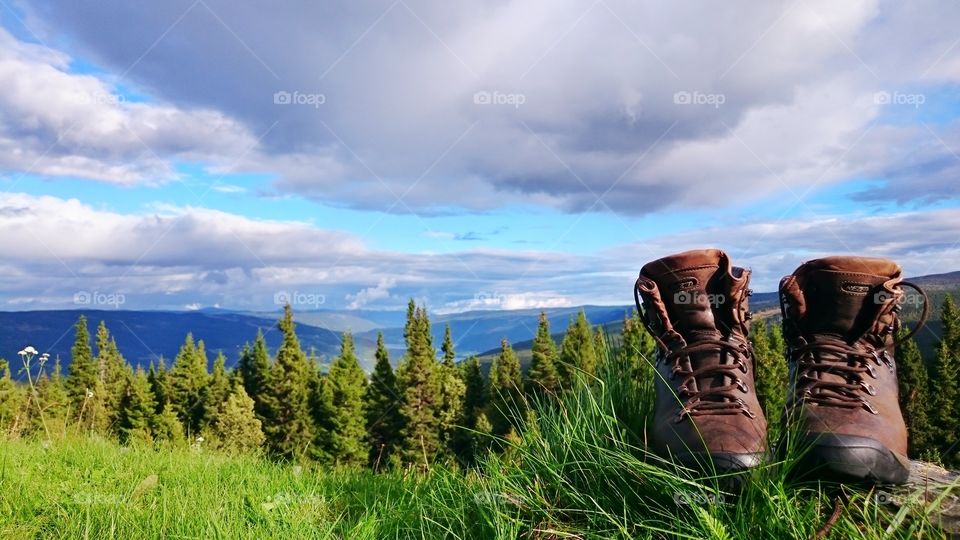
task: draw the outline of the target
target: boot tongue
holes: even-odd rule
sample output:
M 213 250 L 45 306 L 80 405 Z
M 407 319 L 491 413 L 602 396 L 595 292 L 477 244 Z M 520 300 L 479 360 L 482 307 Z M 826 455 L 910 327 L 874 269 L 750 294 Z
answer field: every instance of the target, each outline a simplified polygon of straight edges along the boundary
M 641 274 L 654 281 L 659 289 L 673 328 L 689 342 L 693 339 L 716 338 L 720 336 L 715 319 L 711 302 L 716 303 L 719 298 L 714 278 L 720 268 L 723 252 L 714 249 L 685 252 L 660 259 L 646 264 L 641 270 Z
M 882 284 L 900 275 L 900 267 L 888 260 L 856 257 L 830 257 L 805 263 L 795 273 L 798 284 L 804 295 L 805 312 L 799 322 L 801 331 L 807 334 L 831 334 L 847 340 L 855 340 L 869 328 L 882 303 L 876 295 L 883 294 Z

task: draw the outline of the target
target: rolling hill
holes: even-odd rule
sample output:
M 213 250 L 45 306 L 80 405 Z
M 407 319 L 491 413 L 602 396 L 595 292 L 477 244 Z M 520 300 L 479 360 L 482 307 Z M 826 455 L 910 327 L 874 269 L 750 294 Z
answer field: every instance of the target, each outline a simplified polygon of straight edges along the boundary
M 73 325 L 81 314 L 87 316 L 92 334 L 101 320 L 106 323 L 128 361 L 144 367 L 161 356 L 172 362 L 188 331 L 205 342 L 211 361 L 216 352 L 222 351 L 227 357 L 229 367 L 235 364 L 244 343 L 253 340 L 258 329 L 264 331 L 269 348 L 276 349 L 281 335 L 273 329 L 281 311 L 245 312 L 216 309 L 193 311 L 59 310 L 0 312 L 0 356 L 12 360 L 16 368 L 17 352 L 28 344 L 61 359 L 64 368 L 68 368 L 73 335 Z M 305 350 L 315 352 L 322 362 L 338 353 L 341 331 L 353 330 L 363 368 L 371 370 L 377 332 L 382 331 L 395 365 L 403 353 L 403 311 L 358 310 L 354 311 L 314 310 L 295 312 L 299 337 Z M 460 358 L 477 353 L 487 362 L 497 353 L 501 339 L 509 339 L 523 362 L 527 361 L 540 309 L 520 310 L 475 311 L 432 316 L 434 341 L 439 346 L 446 323 L 450 325 Z M 583 308 L 592 324 L 602 324 L 610 334 L 619 333 L 624 313 L 630 313 L 634 306 L 589 306 L 545 309 L 556 338 L 560 338 L 571 318 Z M 917 336 L 923 350 L 931 350 L 940 331 L 935 311 L 947 293 L 960 294 L 960 271 L 919 277 L 910 279 L 926 290 L 935 309 L 926 329 Z M 752 310 L 762 317 L 779 318 L 777 293 L 755 293 L 751 300 Z M 916 319 L 916 309 L 909 307 L 903 312 L 906 320 Z

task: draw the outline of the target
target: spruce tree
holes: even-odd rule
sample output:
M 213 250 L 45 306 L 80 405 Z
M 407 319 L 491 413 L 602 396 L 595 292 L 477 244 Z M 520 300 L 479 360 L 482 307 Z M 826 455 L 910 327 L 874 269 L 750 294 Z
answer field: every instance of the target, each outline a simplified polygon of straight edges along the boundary
M 156 415 L 153 427 L 153 434 L 156 441 L 168 443 L 175 446 L 183 444 L 185 440 L 184 428 L 172 403 L 167 403 L 163 405 L 160 413 Z
M 957 307 L 951 294 L 947 294 L 941 304 L 940 317 L 942 331 L 941 340 L 946 343 L 948 348 L 954 356 L 960 355 L 960 311 Z
M 234 384 L 227 398 L 220 406 L 211 427 L 211 431 L 215 448 L 230 453 L 244 454 L 258 451 L 262 446 L 265 440 L 261 422 L 256 416 L 254 409 L 254 401 L 247 394 L 241 380 Z
M 42 374 L 37 386 L 36 400 L 44 414 L 33 417 L 33 431 L 38 433 L 42 431 L 48 436 L 65 436 L 66 427 L 69 422 L 70 406 L 70 399 L 66 388 L 59 358 L 57 358 L 51 371 L 50 375 Z M 37 410 L 33 409 L 31 413 Z
M 539 316 L 537 331 L 532 346 L 532 354 L 530 366 L 527 373 L 526 388 L 528 395 L 536 397 L 551 396 L 555 394 L 559 388 L 559 378 L 557 370 L 557 363 L 558 359 L 556 345 L 550 333 L 549 319 L 542 310 Z
M 215 359 L 212 372 L 208 383 L 203 389 L 201 393 L 203 406 L 203 419 L 201 428 L 211 426 L 221 405 L 229 396 L 231 392 L 231 381 L 225 365 L 226 358 L 221 351 Z
M 126 390 L 127 385 L 133 374 L 132 370 L 121 354 L 114 339 L 107 328 L 104 321 L 100 321 L 97 331 L 97 345 L 98 353 L 97 360 L 100 382 L 100 386 L 103 390 L 103 408 L 105 412 L 105 421 L 112 431 L 117 432 L 120 412 L 120 403 Z
M 160 414 L 164 408 L 171 400 L 170 398 L 173 392 L 171 382 L 170 382 L 164 357 L 161 355 L 158 359 L 156 365 L 151 361 L 148 377 L 157 406 L 156 414 Z
M 284 314 L 278 325 L 283 337 L 270 373 L 265 394 L 265 398 L 268 422 L 264 429 L 268 447 L 273 454 L 287 459 L 300 459 L 310 455 L 315 434 L 314 423 L 311 411 L 311 383 L 315 376 L 315 370 L 308 360 L 300 345 L 296 332 L 291 308 L 289 304 L 284 307 Z
M 75 326 L 75 340 L 71 350 L 71 360 L 69 373 L 65 381 L 66 389 L 70 400 L 71 408 L 78 423 L 83 429 L 101 429 L 105 420 L 103 408 L 104 390 L 100 383 L 98 364 L 94 359 L 86 317 L 81 314 Z
M 10 369 L 9 364 L 5 359 L 0 358 L 0 437 L 4 434 L 12 436 L 16 436 L 14 427 L 23 398 L 22 393 L 17 385 L 13 382 Z
M 389 360 L 389 355 L 384 343 L 382 331 L 377 336 L 376 362 L 364 398 L 369 450 L 368 463 L 376 469 L 380 469 L 392 463 L 400 437 L 403 420 L 399 410 L 400 400 L 396 377 Z
M 401 454 L 404 462 L 427 467 L 436 456 L 440 448 L 439 431 L 439 421 L 437 410 L 440 399 L 440 379 L 437 375 L 436 353 L 432 343 L 429 320 L 425 308 L 417 308 L 411 298 L 408 308 L 408 318 L 405 328 L 407 351 L 399 372 L 398 380 L 402 398 L 401 413 L 404 419 L 402 435 L 403 444 Z
M 448 323 L 445 327 L 444 337 L 441 348 L 443 360 L 438 372 L 440 379 L 439 387 L 440 397 L 438 409 L 439 436 L 442 447 L 452 455 L 456 454 L 458 432 L 463 428 L 463 405 L 465 390 L 465 386 L 455 362 L 455 351 L 450 327 Z
M 463 429 L 458 432 L 455 438 L 455 451 L 459 460 L 466 465 L 471 465 L 476 462 L 478 449 L 486 447 L 490 437 L 491 430 L 486 414 L 486 410 L 489 400 L 489 389 L 483 376 L 479 360 L 475 355 L 462 362 L 461 375 L 465 387 L 461 425 Z
M 310 398 L 310 409 L 314 432 L 314 442 L 309 455 L 316 461 L 327 464 L 334 464 L 335 458 L 332 437 L 334 416 L 333 393 L 328 377 L 322 370 L 320 363 L 314 355 L 307 359 L 311 363 Z
M 769 424 L 774 427 L 779 426 L 779 420 L 786 402 L 786 389 L 788 385 L 788 370 L 785 357 L 781 351 L 775 348 L 766 324 L 763 319 L 754 319 L 751 326 L 749 338 L 754 352 L 756 389 L 758 400 L 764 411 Z
M 562 388 L 571 388 L 579 371 L 589 375 L 594 374 L 597 362 L 595 346 L 590 324 L 586 317 L 585 313 L 582 309 L 574 320 L 573 319 L 567 329 L 561 345 L 560 360 L 557 367 Z
M 933 449 L 934 438 L 928 409 L 930 404 L 928 371 L 916 342 L 912 338 L 899 344 L 895 353 L 897 361 L 897 377 L 899 388 L 899 399 L 908 431 L 909 453 L 911 457 L 918 458 L 927 454 Z M 897 338 L 901 340 L 906 331 L 902 331 Z
M 510 437 L 516 434 L 526 413 L 522 390 L 521 370 L 519 361 L 509 341 L 504 338 L 501 342 L 501 351 L 491 369 L 490 399 L 487 414 L 493 429 L 493 434 L 500 437 Z
M 191 438 L 199 433 L 203 420 L 203 393 L 209 381 L 209 377 L 204 350 L 199 348 L 194 342 L 192 334 L 188 333 L 183 344 L 180 349 L 168 374 L 170 386 L 170 394 L 169 399 L 187 433 Z
M 120 406 L 119 425 L 119 432 L 122 442 L 134 441 L 149 442 L 153 440 L 152 432 L 156 421 L 156 403 L 146 374 L 142 369 L 138 369 L 129 381 Z
M 623 361 L 630 369 L 632 377 L 636 380 L 651 380 L 654 376 L 653 366 L 656 361 L 656 342 L 645 328 L 638 312 L 634 309 L 631 316 L 624 315 L 622 331 L 622 345 L 620 352 Z
M 254 406 L 257 417 L 264 421 L 266 416 L 265 406 L 263 396 L 268 383 L 268 379 L 270 371 L 270 361 L 268 349 L 262 332 L 259 328 L 252 347 L 245 347 L 238 362 L 237 369 L 247 394 L 254 402 Z
M 608 348 L 606 332 L 603 325 L 597 325 L 594 330 L 594 347 L 596 359 L 596 365 L 599 366 L 606 360 Z
M 947 452 L 951 447 L 957 443 L 960 435 L 960 419 L 958 419 L 958 399 L 960 399 L 960 389 L 958 389 L 958 378 L 960 367 L 957 357 L 953 355 L 946 340 L 942 339 L 937 346 L 932 372 L 933 378 L 931 387 L 932 391 L 932 418 L 934 426 L 934 443 L 941 453 Z
M 342 334 L 340 355 L 331 363 L 327 377 L 330 387 L 333 407 L 332 428 L 330 434 L 330 440 L 334 462 L 339 465 L 358 466 L 366 463 L 369 455 L 363 406 L 363 398 L 367 383 L 366 376 L 355 354 L 353 337 L 349 331 Z

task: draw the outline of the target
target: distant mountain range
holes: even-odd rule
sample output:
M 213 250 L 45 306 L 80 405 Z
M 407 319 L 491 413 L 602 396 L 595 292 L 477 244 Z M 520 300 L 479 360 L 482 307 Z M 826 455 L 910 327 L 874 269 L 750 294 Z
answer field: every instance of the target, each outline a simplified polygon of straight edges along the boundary
M 194 338 L 204 340 L 211 360 L 219 350 L 226 354 L 228 366 L 234 365 L 244 344 L 253 340 L 258 329 L 263 331 L 271 351 L 279 345 L 281 334 L 274 328 L 281 312 L 244 312 L 219 309 L 203 309 L 195 311 L 57 310 L 0 312 L 0 355 L 17 366 L 17 352 L 28 344 L 61 360 L 65 370 L 68 366 L 74 335 L 73 326 L 81 314 L 86 315 L 92 335 L 101 320 L 106 323 L 124 356 L 131 364 L 145 366 L 163 356 L 169 364 L 175 356 L 187 333 L 192 332 Z M 317 310 L 295 312 L 298 334 L 305 351 L 312 351 L 325 362 L 338 353 L 341 331 L 353 331 L 363 368 L 372 369 L 377 331 L 382 331 L 395 365 L 403 353 L 403 328 L 405 311 L 354 310 L 350 311 Z M 510 341 L 523 359 L 528 357 L 540 309 L 476 311 L 431 316 L 434 341 L 439 347 L 445 325 L 450 324 L 459 357 L 480 354 L 489 359 L 504 338 Z M 553 331 L 559 337 L 580 308 L 585 311 L 591 323 L 604 325 L 611 334 L 619 332 L 624 315 L 632 311 L 633 305 L 618 306 L 585 306 L 545 309 Z M 960 294 L 960 271 L 910 279 L 928 291 L 934 309 L 928 329 L 918 335 L 921 347 L 927 350 L 931 348 L 939 332 L 936 310 L 946 293 Z M 763 316 L 778 316 L 777 293 L 756 293 L 751 299 L 751 309 Z M 916 315 L 906 311 L 907 319 Z

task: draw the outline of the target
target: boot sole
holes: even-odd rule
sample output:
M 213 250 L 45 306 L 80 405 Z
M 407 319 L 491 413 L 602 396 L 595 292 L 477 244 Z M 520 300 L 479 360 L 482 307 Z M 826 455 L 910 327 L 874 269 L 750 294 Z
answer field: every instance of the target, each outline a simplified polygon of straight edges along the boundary
M 743 472 L 761 465 L 765 457 L 764 453 L 721 453 L 691 452 L 674 456 L 675 461 L 687 468 L 708 473 L 726 474 Z
M 796 468 L 802 477 L 813 476 L 824 480 L 853 481 L 866 481 L 875 483 L 902 484 L 907 481 L 910 471 L 910 463 L 907 457 L 898 454 L 872 438 L 832 433 L 808 433 L 801 443 L 801 448 L 807 449 L 800 459 Z

